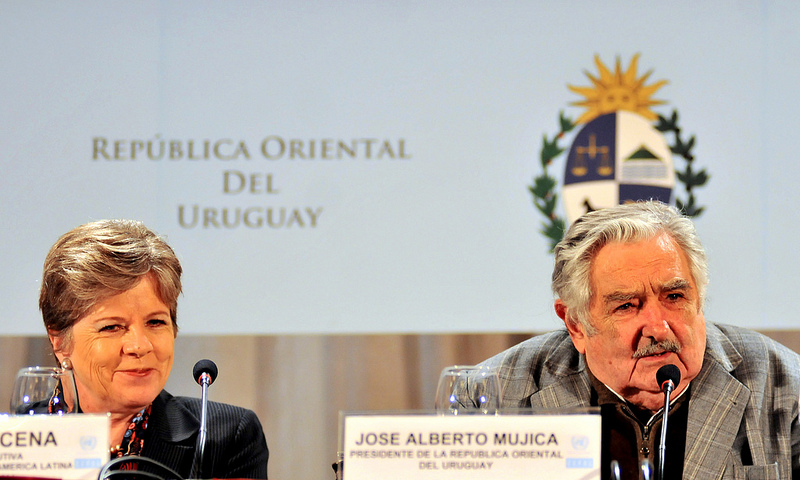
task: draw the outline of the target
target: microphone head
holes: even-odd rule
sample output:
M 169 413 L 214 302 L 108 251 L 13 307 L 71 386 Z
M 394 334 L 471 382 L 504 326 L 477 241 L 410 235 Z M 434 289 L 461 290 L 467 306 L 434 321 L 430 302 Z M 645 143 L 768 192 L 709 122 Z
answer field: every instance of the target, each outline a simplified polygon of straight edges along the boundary
M 663 366 L 659 368 L 656 375 L 658 384 L 663 390 L 664 386 L 667 381 L 671 381 L 673 384 L 673 388 L 677 388 L 681 378 L 681 374 L 679 368 L 673 364 L 669 364 Z
M 200 383 L 201 378 L 203 374 L 208 374 L 210 379 L 209 384 L 213 383 L 218 373 L 218 369 L 215 363 L 211 360 L 207 359 L 203 359 L 196 363 L 193 369 L 193 377 L 196 382 Z

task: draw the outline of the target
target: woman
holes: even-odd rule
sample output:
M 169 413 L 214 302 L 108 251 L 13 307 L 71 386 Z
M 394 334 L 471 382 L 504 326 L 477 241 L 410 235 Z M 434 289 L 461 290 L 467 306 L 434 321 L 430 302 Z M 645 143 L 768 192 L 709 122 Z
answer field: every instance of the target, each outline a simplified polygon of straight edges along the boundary
M 176 317 L 178 296 L 181 292 L 181 266 L 172 248 L 138 221 L 106 220 L 80 226 L 62 236 L 52 247 L 45 260 L 39 305 L 57 361 L 65 368 L 73 369 L 81 412 L 111 412 L 111 459 L 135 454 L 151 458 L 173 469 L 184 478 L 190 478 L 199 428 L 200 400 L 195 398 L 173 397 L 163 389 L 171 370 L 177 329 Z M 209 401 L 207 440 L 202 471 L 204 478 L 267 478 L 268 449 L 260 422 L 251 410 Z

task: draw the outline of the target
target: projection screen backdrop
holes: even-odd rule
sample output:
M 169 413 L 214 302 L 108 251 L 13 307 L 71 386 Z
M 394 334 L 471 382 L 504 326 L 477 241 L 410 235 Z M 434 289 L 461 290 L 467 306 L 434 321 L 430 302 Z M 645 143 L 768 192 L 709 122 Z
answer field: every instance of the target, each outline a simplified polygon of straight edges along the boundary
M 552 261 L 529 187 L 542 170 L 540 155 L 544 140 L 558 134 L 560 113 L 574 120 L 585 111 L 571 86 L 590 86 L 600 74 L 595 55 L 604 66 L 628 71 L 637 57 L 636 74 L 650 84 L 667 81 L 652 97 L 667 102 L 651 109 L 667 117 L 676 111 L 684 137 L 695 136 L 695 163 L 710 173 L 708 184 L 696 190 L 697 202 L 707 208 L 696 223 L 710 255 L 712 273 L 707 319 L 759 328 L 791 328 L 798 323 L 784 305 L 797 289 L 798 166 L 795 142 L 800 101 L 799 5 L 787 2 L 679 2 L 668 5 L 636 2 L 292 2 L 2 2 L 0 55 L 2 191 L 0 326 L 4 335 L 43 334 L 36 306 L 42 259 L 59 235 L 79 224 L 102 218 L 137 218 L 167 238 L 185 266 L 184 293 L 178 311 L 182 332 L 200 334 L 543 331 L 557 326 L 548 284 Z M 559 183 L 564 181 L 564 156 L 548 167 Z M 567 148 L 575 130 L 558 141 Z

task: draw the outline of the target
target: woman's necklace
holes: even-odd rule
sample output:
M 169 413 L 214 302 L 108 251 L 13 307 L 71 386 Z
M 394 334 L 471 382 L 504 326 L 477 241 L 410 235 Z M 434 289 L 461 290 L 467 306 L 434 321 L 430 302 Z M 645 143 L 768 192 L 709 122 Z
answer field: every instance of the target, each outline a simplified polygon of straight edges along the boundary
M 146 430 L 152 405 L 150 405 L 137 413 L 131 420 L 124 434 L 122 442 L 116 446 L 112 446 L 109 450 L 110 458 L 117 458 L 129 455 L 140 455 L 143 447 L 145 430 Z

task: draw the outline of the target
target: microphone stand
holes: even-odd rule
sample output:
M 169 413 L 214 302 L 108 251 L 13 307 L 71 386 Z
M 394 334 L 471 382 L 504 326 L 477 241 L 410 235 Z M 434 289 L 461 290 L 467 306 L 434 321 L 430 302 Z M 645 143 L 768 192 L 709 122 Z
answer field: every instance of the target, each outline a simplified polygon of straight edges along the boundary
M 665 453 L 666 449 L 666 439 L 668 422 L 668 418 L 670 402 L 670 396 L 674 386 L 672 380 L 668 380 L 664 382 L 665 405 L 663 411 L 662 419 L 661 438 L 659 448 L 658 475 L 656 480 L 664 480 Z
M 208 431 L 207 422 L 208 398 L 207 394 L 208 388 L 215 379 L 218 373 L 217 365 L 211 360 L 204 359 L 197 362 L 194 367 L 193 372 L 193 377 L 201 387 L 201 409 L 200 426 L 195 451 L 190 478 L 195 479 L 203 479 L 204 457 L 204 453 Z
M 192 470 L 191 479 L 203 479 L 204 453 L 208 429 L 207 424 L 208 388 L 212 380 L 209 374 L 204 371 L 198 380 L 201 386 L 201 409 L 200 426 L 193 466 Z

